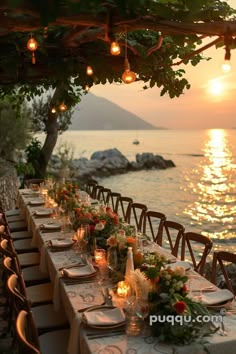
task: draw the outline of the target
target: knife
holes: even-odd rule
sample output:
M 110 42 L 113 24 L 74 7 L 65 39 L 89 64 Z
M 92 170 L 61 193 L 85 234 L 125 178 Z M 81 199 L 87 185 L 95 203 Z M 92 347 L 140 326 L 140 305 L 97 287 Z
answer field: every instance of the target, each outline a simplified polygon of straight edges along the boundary
M 102 338 L 116 336 L 121 335 L 125 335 L 125 331 L 124 329 L 120 329 L 122 330 L 118 330 L 109 332 L 100 333 L 86 334 L 86 336 L 87 336 L 89 340 Z
M 111 306 L 113 305 L 112 297 L 109 292 L 109 288 L 105 288 L 103 291 L 104 298 L 105 300 L 105 304 Z

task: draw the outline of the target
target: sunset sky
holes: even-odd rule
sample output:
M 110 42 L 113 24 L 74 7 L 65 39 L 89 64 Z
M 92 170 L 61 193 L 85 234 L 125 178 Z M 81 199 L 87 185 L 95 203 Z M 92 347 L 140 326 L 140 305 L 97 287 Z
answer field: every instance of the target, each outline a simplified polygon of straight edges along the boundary
M 222 71 L 221 66 L 224 60 L 224 48 L 216 49 L 213 47 L 204 52 L 204 56 L 213 58 L 209 61 L 205 61 L 194 67 L 188 65 L 183 67 L 186 72 L 186 77 L 191 85 L 190 90 L 185 91 L 181 97 L 172 99 L 168 96 L 160 97 L 160 89 L 156 87 L 146 90 L 142 89 L 143 83 L 139 83 L 116 85 L 102 85 L 94 86 L 90 91 L 97 96 L 101 96 L 136 114 L 143 119 L 157 126 L 172 128 L 229 128 L 236 127 L 236 49 L 231 51 L 231 72 L 225 75 Z M 228 1 L 232 7 L 236 8 L 236 0 Z M 213 36 L 210 41 L 214 40 Z

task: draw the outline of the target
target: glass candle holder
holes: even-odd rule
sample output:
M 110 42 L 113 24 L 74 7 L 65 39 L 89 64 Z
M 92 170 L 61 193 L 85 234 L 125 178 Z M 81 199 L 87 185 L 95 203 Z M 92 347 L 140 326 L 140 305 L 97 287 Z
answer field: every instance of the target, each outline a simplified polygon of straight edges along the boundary
M 127 297 L 130 293 L 130 289 L 131 291 L 130 285 L 125 281 L 120 281 L 117 285 L 117 295 L 120 297 Z
M 106 257 L 106 253 L 104 249 L 96 249 L 94 250 L 94 254 L 95 262 L 98 263 L 104 261 L 105 261 Z

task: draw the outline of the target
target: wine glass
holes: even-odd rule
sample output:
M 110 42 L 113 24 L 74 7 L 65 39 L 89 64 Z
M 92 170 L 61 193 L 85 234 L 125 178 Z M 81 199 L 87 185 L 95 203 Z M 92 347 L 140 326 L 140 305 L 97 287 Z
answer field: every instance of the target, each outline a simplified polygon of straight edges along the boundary
M 117 253 L 116 250 L 108 250 L 107 255 L 107 264 L 109 269 L 113 271 L 114 270 L 117 268 L 118 261 L 117 257 Z
M 136 315 L 141 319 L 142 319 L 144 325 L 142 329 L 142 335 L 145 336 L 149 335 L 148 327 L 145 321 L 149 314 L 150 309 L 150 305 L 148 301 L 149 300 L 141 299 L 136 299 L 135 307 L 136 309 Z

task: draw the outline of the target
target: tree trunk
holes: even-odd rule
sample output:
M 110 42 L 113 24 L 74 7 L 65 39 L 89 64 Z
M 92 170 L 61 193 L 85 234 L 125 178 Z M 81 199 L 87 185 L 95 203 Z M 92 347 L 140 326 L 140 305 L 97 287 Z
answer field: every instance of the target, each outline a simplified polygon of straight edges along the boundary
M 57 142 L 58 134 L 57 113 L 53 113 L 52 114 L 51 109 L 54 105 L 54 104 L 58 103 L 60 97 L 63 97 L 64 85 L 62 84 L 58 84 L 53 95 L 51 102 L 51 104 L 48 111 L 48 119 L 46 123 L 46 131 L 47 133 L 42 150 L 40 165 L 40 172 L 42 176 L 45 176 L 47 167 L 53 152 L 55 146 Z

